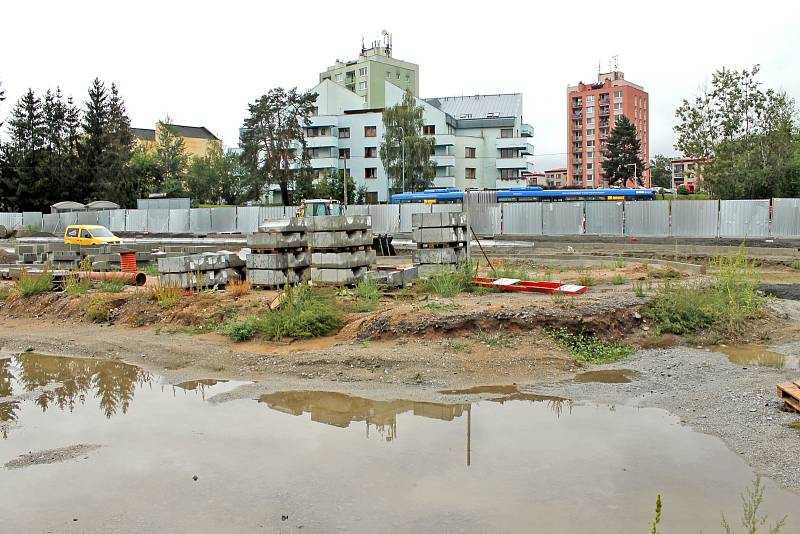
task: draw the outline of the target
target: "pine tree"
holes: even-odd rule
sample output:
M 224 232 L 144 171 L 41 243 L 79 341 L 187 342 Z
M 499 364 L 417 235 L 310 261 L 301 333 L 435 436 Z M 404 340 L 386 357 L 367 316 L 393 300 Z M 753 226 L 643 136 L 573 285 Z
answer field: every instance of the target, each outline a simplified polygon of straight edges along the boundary
M 108 94 L 104 84 L 96 77 L 89 90 L 86 108 L 83 118 L 83 137 L 80 147 L 80 155 L 82 170 L 80 180 L 76 180 L 75 196 L 72 200 L 83 202 L 95 200 L 94 195 L 100 190 L 101 185 L 110 181 L 105 165 L 106 153 L 108 149 L 109 137 L 107 133 L 109 102 Z
M 610 186 L 621 182 L 622 187 L 626 185 L 628 180 L 635 178 L 639 185 L 644 186 L 642 176 L 645 170 L 645 165 L 640 156 L 641 144 L 635 126 L 622 114 L 615 124 L 608 141 L 603 155 L 605 159 L 602 163 L 603 174 Z
M 124 207 L 132 206 L 140 193 L 129 165 L 132 154 L 133 135 L 130 126 L 130 120 L 126 112 L 124 104 L 118 92 L 116 85 L 112 83 L 107 107 L 106 150 L 104 160 L 105 180 L 98 184 L 97 194 L 99 198 L 115 202 Z
M 46 127 L 43 114 L 41 101 L 30 88 L 18 102 L 12 112 L 8 122 L 9 140 L 3 147 L 4 170 L 0 179 L 0 195 L 5 209 L 22 210 L 44 210 L 49 207 L 48 200 L 50 194 L 43 171 L 44 167 Z

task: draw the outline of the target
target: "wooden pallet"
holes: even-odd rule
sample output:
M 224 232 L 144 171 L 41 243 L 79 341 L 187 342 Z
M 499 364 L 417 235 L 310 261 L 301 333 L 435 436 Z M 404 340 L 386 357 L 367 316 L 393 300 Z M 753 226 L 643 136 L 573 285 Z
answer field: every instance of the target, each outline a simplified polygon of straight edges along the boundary
M 788 382 L 777 385 L 777 390 L 778 398 L 786 403 L 786 405 L 800 413 L 800 381 L 795 381 L 793 382 Z
M 301 247 L 293 247 L 271 248 L 251 248 L 251 254 L 262 254 L 266 255 L 294 253 L 309 252 L 310 248 L 306 246 Z
M 426 243 L 417 243 L 417 248 L 423 249 L 430 248 L 460 248 L 466 246 L 466 242 L 462 241 L 455 241 L 453 242 L 448 242 Z

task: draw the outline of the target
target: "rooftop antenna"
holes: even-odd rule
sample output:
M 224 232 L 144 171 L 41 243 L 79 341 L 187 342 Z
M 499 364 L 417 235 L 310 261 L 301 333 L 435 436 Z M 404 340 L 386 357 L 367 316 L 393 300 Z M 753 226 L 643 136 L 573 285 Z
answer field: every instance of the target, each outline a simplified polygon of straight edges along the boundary
M 366 51 L 364 38 L 363 33 L 361 37 L 362 41 L 362 55 Z
M 613 67 L 611 70 L 614 71 L 618 71 L 619 69 L 619 56 L 617 55 L 613 55 L 611 59 L 611 63 Z
M 598 75 L 601 74 L 601 60 L 598 60 L 598 64 L 597 67 L 598 71 Z

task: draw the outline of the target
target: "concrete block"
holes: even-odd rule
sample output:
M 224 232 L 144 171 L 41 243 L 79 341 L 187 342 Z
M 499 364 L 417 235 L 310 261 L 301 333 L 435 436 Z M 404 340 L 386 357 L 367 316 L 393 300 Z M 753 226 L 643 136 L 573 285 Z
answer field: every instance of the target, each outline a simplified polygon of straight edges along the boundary
M 371 218 L 367 215 L 343 215 L 339 216 L 316 216 L 308 219 L 308 223 L 309 231 L 318 232 L 353 231 L 354 230 L 365 230 L 371 228 Z
M 158 258 L 159 273 L 179 273 L 225 269 L 230 267 L 228 254 L 205 253 L 192 255 L 162 258 Z
M 351 269 L 329 269 L 323 268 L 321 269 L 313 267 L 310 269 L 311 280 L 316 283 L 322 284 L 351 285 L 356 283 L 366 275 L 368 271 L 368 267 L 364 266 Z
M 372 246 L 373 242 L 373 237 L 371 229 L 344 231 L 320 232 L 315 232 L 311 234 L 311 247 L 321 249 L 332 249 L 363 246 Z
M 287 283 L 292 284 L 299 283 L 307 279 L 309 274 L 309 269 L 305 268 L 300 269 L 278 270 L 248 270 L 247 275 L 252 286 L 285 286 Z
M 374 250 L 361 250 L 349 252 L 314 252 L 312 255 L 311 265 L 316 268 L 346 269 L 370 265 L 375 263 L 376 254 Z
M 305 251 L 299 252 L 291 252 L 275 254 L 247 254 L 247 270 L 282 270 L 311 266 L 311 254 Z
M 229 270 L 223 269 L 221 270 L 212 270 L 196 272 L 174 273 L 165 273 L 160 275 L 160 280 L 162 285 L 176 285 L 184 289 L 195 288 L 210 288 L 227 284 L 230 278 Z
M 443 227 L 441 228 L 420 228 L 413 230 L 412 235 L 413 241 L 417 243 L 442 243 L 465 242 L 467 238 L 466 228 L 457 227 Z
M 450 248 L 437 248 L 415 249 L 412 252 L 412 260 L 414 264 L 444 264 L 464 262 L 468 260 L 467 254 L 467 250 L 465 246 L 461 246 Z
M 253 249 L 276 249 L 299 248 L 303 248 L 308 246 L 307 234 L 303 232 L 285 233 L 264 233 L 260 232 L 247 235 L 247 245 Z
M 301 233 L 307 231 L 307 218 L 289 217 L 288 218 L 274 219 L 268 219 L 258 226 L 259 232 L 266 233 Z
M 81 260 L 82 256 L 81 252 L 77 251 L 65 250 L 57 250 L 52 252 L 52 255 L 48 255 L 48 257 L 51 257 L 53 261 L 68 261 Z
M 372 270 L 367 273 L 368 277 L 376 281 L 378 284 L 389 287 L 403 287 L 412 282 L 418 278 L 418 269 L 415 265 L 414 267 L 400 268 L 395 269 L 391 268 L 380 268 L 376 270 Z
M 37 253 L 27 252 L 25 253 L 18 253 L 19 261 L 26 264 L 30 264 L 37 261 Z
M 466 227 L 466 214 L 462 212 L 439 212 L 435 213 L 412 213 L 412 229 L 425 228 L 456 227 Z

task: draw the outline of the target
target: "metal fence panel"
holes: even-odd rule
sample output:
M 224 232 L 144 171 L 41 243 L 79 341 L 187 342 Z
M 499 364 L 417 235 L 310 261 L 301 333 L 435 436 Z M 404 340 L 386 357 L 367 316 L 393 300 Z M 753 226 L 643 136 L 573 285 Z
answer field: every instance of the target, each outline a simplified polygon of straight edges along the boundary
M 240 233 L 250 233 L 257 232 L 260 221 L 259 220 L 259 215 L 260 207 L 238 207 L 236 216 L 237 222 L 236 230 Z
M 169 209 L 169 233 L 190 233 L 189 208 L 185 209 Z
M 410 233 L 412 230 L 412 214 L 417 213 L 431 213 L 432 209 L 430 204 L 401 204 L 399 213 L 400 215 L 400 224 L 399 231 L 403 233 Z
M 190 231 L 194 233 L 210 233 L 212 228 L 211 223 L 211 211 L 207 208 L 196 208 L 194 209 L 190 209 Z
M 116 210 L 110 210 L 110 224 L 108 228 L 113 232 L 117 231 L 121 232 L 126 230 L 126 210 L 122 209 Z
M 23 217 L 21 213 L 13 213 L 5 212 L 0 214 L 0 224 L 10 229 L 17 225 L 22 224 Z
M 148 209 L 146 212 L 146 231 L 152 233 L 169 233 L 169 221 L 170 209 Z
M 290 206 L 283 206 L 284 211 L 283 216 L 284 217 L 296 217 L 297 211 L 301 207 L 298 205 L 292 205 Z
M 108 228 L 110 227 L 110 221 L 111 215 L 110 210 L 102 210 L 97 212 L 98 225 L 99 224 Z
M 502 204 L 502 225 L 501 232 L 505 235 L 542 235 L 542 208 L 543 204 L 538 202 L 510 202 Z
M 720 200 L 719 231 L 719 237 L 765 237 L 769 235 L 769 222 L 770 200 L 765 200 Z
M 501 206 L 498 204 L 472 204 L 469 210 L 469 223 L 475 233 L 480 236 L 494 236 L 501 233 Z
M 773 203 L 772 220 L 771 235 L 778 237 L 796 237 L 800 236 L 800 198 L 774 198 Z
M 668 236 L 670 231 L 669 224 L 669 201 L 634 201 L 624 203 L 624 231 L 625 235 L 634 236 Z
M 58 214 L 44 214 L 42 226 L 44 231 L 52 233 L 58 233 L 59 227 L 59 223 L 60 219 Z
M 374 233 L 389 234 L 395 234 L 400 232 L 400 205 L 396 204 L 384 204 L 382 205 L 369 205 L 369 212 L 372 222 L 372 228 Z
M 259 225 L 266 220 L 273 219 L 280 219 L 286 217 L 284 206 L 265 206 L 259 208 L 259 214 L 258 223 Z
M 677 237 L 716 237 L 718 233 L 718 200 L 692 200 L 678 201 L 671 201 L 671 235 Z
M 150 210 L 136 209 L 126 210 L 125 219 L 125 231 L 130 232 L 142 232 L 146 231 L 147 223 L 147 212 Z
M 543 235 L 578 235 L 582 233 L 583 221 L 583 214 L 584 202 L 551 202 L 543 204 L 542 211 L 542 231 Z
M 191 200 L 188 198 L 171 198 L 165 203 L 168 205 L 158 205 L 159 208 L 187 210 L 191 208 Z
M 345 210 L 345 215 L 369 215 L 369 209 L 367 205 L 348 205 Z
M 589 235 L 622 235 L 623 231 L 623 201 L 614 201 L 608 202 L 595 201 L 585 203 L 585 233 Z
M 77 213 L 75 212 L 68 212 L 66 213 L 59 213 L 58 231 L 63 232 L 67 226 L 77 224 L 78 220 Z
M 42 229 L 42 212 L 22 212 L 22 224 L 27 227 L 32 227 L 38 229 Z
M 236 208 L 211 208 L 211 227 L 213 232 L 222 233 L 236 232 Z
M 98 224 L 98 216 L 96 211 L 92 211 L 88 212 L 75 212 L 77 218 L 77 222 L 74 224 L 84 224 L 91 225 Z
M 462 210 L 462 204 L 457 204 L 452 203 L 448 204 L 435 204 L 431 205 L 433 213 L 446 212 L 444 213 L 461 212 Z

